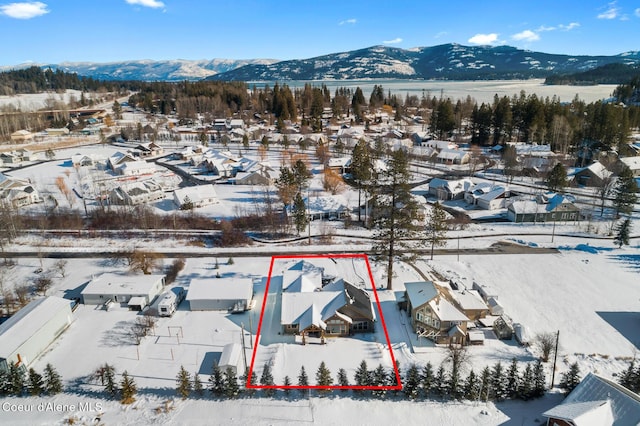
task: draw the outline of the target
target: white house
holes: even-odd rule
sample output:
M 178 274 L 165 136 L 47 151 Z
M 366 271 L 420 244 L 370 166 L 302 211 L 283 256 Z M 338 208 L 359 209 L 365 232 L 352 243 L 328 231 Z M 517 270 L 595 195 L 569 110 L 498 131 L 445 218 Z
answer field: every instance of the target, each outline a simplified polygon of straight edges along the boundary
M 109 203 L 116 205 L 138 205 L 152 202 L 163 199 L 165 196 L 163 189 L 159 184 L 152 179 L 142 180 L 123 184 L 113 189 L 109 194 Z
M 186 187 L 174 190 L 173 195 L 173 200 L 178 208 L 182 209 L 185 204 L 191 201 L 193 208 L 197 208 L 220 203 L 215 190 L 214 185 L 208 184 L 210 185 L 201 185 L 189 187 Z
M 0 370 L 7 370 L 11 362 L 28 367 L 44 352 L 46 348 L 58 338 L 72 322 L 72 312 L 69 300 L 53 296 L 33 300 L 6 321 L 0 325 Z
M 10 178 L 3 174 L 0 174 L 0 204 L 6 205 L 15 208 L 33 204 L 41 201 L 38 192 L 33 185 L 26 181 Z
M 463 198 L 466 192 L 475 185 L 473 183 L 470 179 L 465 178 L 457 180 L 446 180 L 438 178 L 433 178 L 429 183 L 429 194 L 436 196 L 440 200 L 451 200 Z
M 226 311 L 230 310 L 237 311 L 242 311 L 250 309 L 252 305 L 253 293 L 253 281 L 249 278 L 240 278 L 233 277 L 227 278 L 192 279 L 187 292 L 186 298 L 189 302 L 191 311 L 206 311 L 219 310 Z
M 153 174 L 158 170 L 153 163 L 149 163 L 145 161 L 128 161 L 119 166 L 117 166 L 115 170 L 117 174 L 128 176 L 135 176 L 147 174 Z
M 81 292 L 82 299 L 84 304 L 93 305 L 100 305 L 105 303 L 110 300 L 117 303 L 128 303 L 132 298 L 139 297 L 143 298 L 145 306 L 152 302 L 162 291 L 165 281 L 165 275 L 122 275 L 111 273 L 105 273 L 92 279 Z M 136 306 L 139 306 L 140 299 L 136 299 Z

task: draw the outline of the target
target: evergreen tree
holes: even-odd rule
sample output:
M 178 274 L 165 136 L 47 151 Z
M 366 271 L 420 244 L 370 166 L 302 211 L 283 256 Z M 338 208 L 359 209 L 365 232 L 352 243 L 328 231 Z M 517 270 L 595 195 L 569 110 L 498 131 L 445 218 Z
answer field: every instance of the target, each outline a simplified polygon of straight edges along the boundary
M 224 373 L 224 395 L 228 398 L 236 398 L 238 395 L 240 390 L 236 374 L 229 366 Z
M 214 363 L 211 376 L 208 381 L 209 383 L 209 390 L 214 397 L 220 397 L 225 394 L 225 386 L 226 382 L 222 371 L 216 362 Z
M 420 380 L 420 376 L 419 371 L 415 364 L 411 364 L 407 370 L 405 374 L 403 387 L 403 391 L 407 398 L 414 400 L 418 398 L 419 392 Z
M 524 370 L 519 382 L 518 391 L 518 396 L 520 399 L 527 400 L 531 399 L 534 395 L 534 374 L 531 368 L 531 364 L 527 363 Z
M 444 366 L 441 364 L 435 375 L 434 379 L 434 383 L 433 387 L 435 395 L 440 398 L 444 398 L 447 394 L 448 389 L 447 388 L 447 383 L 445 371 Z
M 308 181 L 312 178 L 312 173 L 308 169 L 304 161 L 300 159 L 295 161 L 292 167 L 294 182 L 296 184 L 298 192 L 300 192 L 307 187 Z
M 639 190 L 632 172 L 629 167 L 625 166 L 618 176 L 617 183 L 614 189 L 614 197 L 613 204 L 615 208 L 617 219 L 623 213 L 629 215 L 633 212 L 633 208 L 637 200 L 636 192 Z
M 271 368 L 269 364 L 265 362 L 263 369 L 260 379 L 260 385 L 267 386 L 274 386 L 274 381 L 273 376 L 271 372 Z M 265 396 L 273 396 L 276 390 L 272 388 L 268 388 L 264 390 Z
M 425 366 L 422 371 L 421 378 L 421 384 L 423 395 L 426 399 L 430 397 L 433 389 L 434 383 L 434 375 L 432 365 L 429 361 Z
M 448 376 L 446 385 L 447 389 L 447 394 L 453 399 L 457 400 L 462 399 L 463 395 L 463 389 L 461 385 L 460 370 L 454 366 L 453 366 Z
M 299 234 L 305 230 L 309 222 L 309 219 L 307 215 L 307 208 L 300 192 L 295 195 L 292 211 L 292 213 L 296 230 L 298 234 Z
M 257 380 L 257 375 L 255 371 L 252 371 L 249 380 L 249 386 L 246 386 L 247 380 L 247 376 L 245 375 L 242 376 L 241 381 L 245 386 L 244 390 L 247 395 L 249 396 L 253 396 L 256 391 L 257 390 L 253 387 L 257 385 L 258 378 Z
M 107 363 L 101 368 L 102 370 L 103 383 L 105 390 L 111 397 L 115 397 L 117 395 L 118 391 L 117 385 L 115 379 L 115 368 Z
M 193 390 L 195 394 L 199 397 L 202 397 L 204 394 L 204 389 L 202 381 L 198 373 L 196 372 L 193 377 Z
M 49 362 L 45 367 L 44 374 L 45 386 L 45 390 L 49 395 L 53 395 L 62 392 L 63 388 L 61 378 L 60 376 L 53 366 Z
M 416 255 L 412 251 L 418 241 L 422 241 L 420 237 L 423 228 L 419 225 L 418 204 L 410 192 L 409 182 L 410 178 L 408 154 L 403 150 L 396 150 L 392 154 L 382 180 L 378 184 L 378 192 L 374 198 L 373 205 L 376 212 L 373 216 L 373 225 L 375 229 L 373 251 L 378 262 L 386 262 L 387 286 L 388 291 L 392 289 L 393 267 L 396 261 L 409 261 L 415 259 Z
M 137 392 L 137 387 L 135 382 L 133 378 L 129 376 L 126 370 L 122 373 L 122 378 L 120 383 L 121 401 L 122 404 L 132 404 L 135 400 L 135 396 Z
M 464 398 L 471 401 L 477 400 L 479 396 L 478 381 L 474 371 L 472 369 L 468 375 L 464 383 Z
M 488 401 L 493 394 L 491 390 L 491 370 L 487 365 L 482 371 L 480 381 L 480 394 L 479 396 L 481 400 Z
M 543 364 L 541 360 L 537 360 L 534 366 L 533 371 L 533 397 L 541 397 L 545 395 L 546 389 L 546 377 Z
M 40 396 L 44 391 L 44 384 L 43 377 L 32 368 L 29 368 L 28 373 L 28 388 L 30 395 L 35 396 Z
M 519 388 L 519 375 L 517 359 L 514 357 L 507 371 L 506 378 L 506 390 L 505 388 L 507 398 L 516 398 L 518 394 Z
M 288 375 L 284 377 L 284 379 L 283 384 L 285 388 L 283 390 L 286 396 L 289 396 L 290 392 L 291 389 L 287 387 L 292 386 L 292 384 L 291 380 Z
M 618 245 L 620 249 L 624 245 L 629 245 L 629 240 L 632 227 L 630 219 L 626 218 L 620 223 L 616 227 L 615 232 L 616 230 L 616 235 L 614 239 L 614 243 Z
M 181 365 L 176 379 L 177 385 L 176 391 L 179 396 L 184 400 L 189 396 L 192 389 L 191 377 L 189 372 Z
M 638 393 L 638 385 L 640 382 L 635 366 L 636 362 L 635 357 L 629 364 L 628 368 L 624 373 L 620 375 L 619 383 L 623 386 L 632 391 Z
M 9 371 L 4 369 L 0 369 L 0 396 L 5 396 L 10 394 L 11 390 L 11 384 L 9 376 Z
M 425 228 L 426 236 L 425 240 L 431 244 L 431 260 L 433 260 L 435 246 L 442 246 L 446 244 L 446 230 L 447 232 L 446 214 L 440 203 L 436 202 L 432 207 L 432 209 L 427 219 Z
M 322 361 L 316 373 L 316 384 L 319 386 L 328 386 L 332 385 L 333 381 L 330 370 L 326 366 L 325 362 Z M 325 393 L 329 391 L 328 389 L 319 391 Z
M 565 168 L 561 163 L 557 163 L 548 174 L 546 183 L 549 190 L 555 192 L 562 192 L 567 185 L 567 172 Z
M 23 392 L 25 388 L 25 381 L 26 381 L 24 369 L 19 366 L 12 361 L 9 366 L 10 393 L 16 396 L 20 396 Z
M 371 375 L 368 369 L 367 362 L 363 360 L 356 371 L 354 376 L 355 386 L 371 386 Z
M 577 363 L 573 363 L 570 367 L 568 371 L 562 374 L 560 383 L 559 387 L 564 390 L 566 395 L 567 395 L 579 384 L 581 380 L 579 367 Z
M 380 363 L 379 366 L 372 372 L 371 377 L 371 384 L 374 386 L 387 386 L 387 374 L 383 366 Z M 386 395 L 386 390 L 382 389 L 377 389 L 372 391 L 372 395 L 377 397 L 382 398 Z
M 493 398 L 498 401 L 504 400 L 506 394 L 505 387 L 505 377 L 504 370 L 502 366 L 501 362 L 498 361 L 494 366 L 492 370 L 491 383 L 491 390 L 493 394 Z
M 347 373 L 345 369 L 341 368 L 340 368 L 337 375 L 337 382 L 339 386 L 349 386 L 349 382 Z M 346 389 L 341 389 L 341 391 L 345 392 L 348 390 Z
M 304 366 L 301 366 L 300 372 L 298 376 L 298 386 L 301 387 L 305 387 L 309 386 L 309 379 Z M 301 393 L 302 397 L 308 395 L 309 390 L 307 389 L 299 389 Z
M 370 145 L 364 138 L 361 138 L 355 146 L 352 153 L 351 168 L 351 174 L 358 190 L 358 221 L 361 221 L 361 193 L 363 189 L 365 189 L 373 178 L 373 160 Z
M 293 201 L 295 196 L 299 191 L 296 185 L 294 173 L 290 168 L 285 166 L 281 166 L 280 171 L 279 177 L 274 181 L 274 184 L 277 189 L 279 197 L 285 208 L 289 207 Z

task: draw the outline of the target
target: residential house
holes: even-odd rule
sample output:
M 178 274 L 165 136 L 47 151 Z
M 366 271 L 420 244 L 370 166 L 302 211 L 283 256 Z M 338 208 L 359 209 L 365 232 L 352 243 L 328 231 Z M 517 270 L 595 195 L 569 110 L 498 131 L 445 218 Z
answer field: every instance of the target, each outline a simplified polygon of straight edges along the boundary
M 127 176 L 137 176 L 156 173 L 158 170 L 155 164 L 144 161 L 139 160 L 137 161 L 127 161 L 120 165 L 116 167 L 115 172 L 120 175 Z
M 448 300 L 443 296 L 438 288 L 433 282 L 424 281 L 405 283 L 405 292 L 402 304 L 406 309 L 414 330 L 419 336 L 426 337 L 440 344 L 465 344 L 467 335 L 467 323 L 469 319 L 465 314 L 461 312 Z
M 207 185 L 202 185 L 180 188 L 173 191 L 173 201 L 179 209 L 197 208 L 220 203 L 216 193 L 214 185 L 209 184 Z
M 429 183 L 429 193 L 440 200 L 452 200 L 464 198 L 465 193 L 474 186 L 473 182 L 467 178 L 456 180 L 446 180 L 438 178 L 433 178 Z
M 232 277 L 230 278 L 224 278 L 192 279 L 188 288 L 186 299 L 189 303 L 190 311 L 212 311 L 216 310 L 240 312 L 251 309 L 253 297 L 253 282 L 251 278 L 240 278 Z
M 619 158 L 618 163 L 619 167 L 625 166 L 629 168 L 632 172 L 635 177 L 640 177 L 640 155 L 635 157 L 627 157 Z
M 16 143 L 25 143 L 34 139 L 34 134 L 29 131 L 25 130 L 19 130 L 17 131 L 12 133 L 11 136 L 11 142 Z
M 0 325 L 0 371 L 8 371 L 10 364 L 14 363 L 26 369 L 64 332 L 71 323 L 73 319 L 70 300 L 54 296 L 50 296 L 33 300 L 6 321 Z
M 506 207 L 510 197 L 512 194 L 507 188 L 486 182 L 477 184 L 468 189 L 464 196 L 465 201 L 469 204 L 477 206 L 482 209 L 489 210 L 493 210 Z
M 543 416 L 547 418 L 546 426 L 574 426 L 587 425 L 610 426 L 628 426 L 640 424 L 640 396 L 617 383 L 593 373 L 589 372 L 576 388 L 558 405 L 544 412 Z
M 154 202 L 165 198 L 164 192 L 161 186 L 153 179 L 148 179 L 146 180 L 130 182 L 122 184 L 113 189 L 109 194 L 108 198 L 110 203 L 114 205 L 127 205 L 132 206 Z
M 134 149 L 138 152 L 141 157 L 146 157 L 150 156 L 153 157 L 161 155 L 164 153 L 164 148 L 156 143 L 154 142 L 150 142 L 146 143 L 142 143 L 137 145 Z
M 311 220 L 321 220 L 326 219 L 330 220 L 343 218 L 349 215 L 349 210 L 347 201 L 345 197 L 341 195 L 335 195 L 333 196 L 319 196 L 308 198 L 304 198 L 307 216 Z
M 34 161 L 38 159 L 37 155 L 26 149 L 22 148 L 14 151 L 0 153 L 0 160 L 5 164 L 20 164 L 24 162 Z
M 597 161 L 586 167 L 577 169 L 567 177 L 574 181 L 576 185 L 592 187 L 598 187 L 602 186 L 605 180 L 611 179 L 613 173 L 600 163 Z
M 507 217 L 510 221 L 518 223 L 523 222 L 575 221 L 580 220 L 580 211 L 567 196 L 553 193 L 538 196 L 535 200 L 521 200 L 515 201 L 507 208 Z
M 284 333 L 318 337 L 333 336 L 344 336 L 359 332 L 374 332 L 376 316 L 369 292 L 342 279 L 325 279 L 322 269 L 306 261 L 300 261 L 283 272 L 283 287 L 281 309 L 281 323 Z
M 47 133 L 47 136 L 56 137 L 68 136 L 70 132 L 68 128 L 64 127 L 62 128 L 49 128 L 44 131 Z
M 443 164 L 458 165 L 466 164 L 470 161 L 470 156 L 469 152 L 457 149 L 442 149 L 438 154 L 436 158 L 438 162 Z
M 37 203 L 41 201 L 38 192 L 33 185 L 26 181 L 10 178 L 3 174 L 0 174 L 0 204 L 6 205 L 11 207 L 16 208 Z
M 115 153 L 115 154 L 108 158 L 107 163 L 108 168 L 116 172 L 118 168 L 125 164 L 127 162 L 133 162 L 137 161 L 136 157 L 132 154 L 128 152 L 124 153 L 119 151 Z
M 143 307 L 151 303 L 161 293 L 165 283 L 165 275 L 123 275 L 111 273 L 104 273 L 96 277 L 92 278 L 81 292 L 82 302 L 88 305 L 100 305 L 105 304 L 110 301 L 117 303 L 130 303 L 134 298 L 135 306 L 139 306 L 140 303 L 145 303 Z
M 477 291 L 473 290 L 464 289 L 462 290 L 455 290 L 450 292 L 454 305 L 472 321 L 477 321 L 478 319 L 486 317 L 489 313 L 489 308 Z
M 342 175 L 351 172 L 351 168 L 352 158 L 350 157 L 337 157 L 335 158 L 330 158 L 327 165 L 328 168 Z

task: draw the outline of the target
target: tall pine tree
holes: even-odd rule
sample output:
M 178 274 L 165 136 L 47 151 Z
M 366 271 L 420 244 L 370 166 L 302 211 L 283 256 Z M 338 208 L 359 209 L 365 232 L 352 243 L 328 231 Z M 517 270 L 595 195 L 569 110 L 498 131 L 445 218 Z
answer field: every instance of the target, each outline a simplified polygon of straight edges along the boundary
M 184 400 L 189 396 L 192 389 L 191 377 L 189 372 L 181 365 L 178 373 L 176 379 L 176 385 L 177 383 L 176 391 L 179 396 Z
M 45 386 L 45 390 L 47 394 L 52 395 L 60 393 L 63 389 L 61 377 L 52 365 L 49 362 L 45 367 L 44 374 Z
M 377 192 L 374 197 L 373 206 L 375 210 L 373 214 L 373 225 L 375 229 L 373 250 L 377 262 L 386 262 L 387 286 L 388 291 L 392 289 L 394 263 L 398 261 L 409 261 L 414 260 L 416 256 L 413 250 L 418 242 L 422 242 L 421 234 L 423 229 L 419 224 L 418 204 L 410 192 L 409 156 L 404 150 L 398 150 L 393 152 L 389 160 L 387 169 L 383 174 L 382 179 L 377 182 Z
M 214 363 L 212 370 L 212 373 L 209 379 L 209 390 L 214 397 L 222 397 L 225 393 L 225 379 L 222 371 L 219 367 L 217 363 Z
M 135 382 L 133 378 L 129 376 L 126 370 L 122 373 L 122 378 L 120 383 L 121 403 L 126 405 L 135 402 L 135 396 L 137 392 L 137 387 Z
M 260 385 L 267 386 L 274 386 L 274 381 L 273 376 L 271 372 L 271 368 L 269 364 L 265 362 L 260 379 Z M 265 388 L 264 391 L 265 396 L 273 396 L 276 390 L 272 388 Z

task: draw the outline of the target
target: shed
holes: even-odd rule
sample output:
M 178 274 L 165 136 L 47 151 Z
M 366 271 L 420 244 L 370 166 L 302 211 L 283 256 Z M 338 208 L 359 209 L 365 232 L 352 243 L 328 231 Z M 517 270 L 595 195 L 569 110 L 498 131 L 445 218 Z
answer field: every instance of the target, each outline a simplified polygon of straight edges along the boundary
M 186 296 L 192 311 L 201 311 L 226 310 L 242 311 L 250 309 L 253 296 L 253 283 L 251 278 L 241 278 L 231 277 L 227 278 L 192 279 Z
M 137 311 L 141 311 L 146 307 L 148 303 L 146 298 L 143 296 L 135 296 L 130 299 L 128 303 L 128 307 L 130 310 Z
M 72 314 L 70 300 L 52 296 L 33 300 L 5 322 L 0 325 L 0 370 L 7 370 L 11 362 L 28 367 L 43 353 L 72 322 Z
M 137 297 L 141 297 L 145 299 L 145 303 L 143 307 L 152 302 L 161 292 L 165 283 L 165 275 L 122 275 L 111 273 L 105 273 L 92 279 L 81 293 L 83 304 L 99 305 L 103 304 L 110 300 L 117 303 L 129 303 L 132 298 Z M 141 303 L 138 299 L 137 303 Z
M 238 343 L 231 343 L 226 345 L 225 345 L 221 354 L 220 360 L 218 365 L 222 372 L 223 372 L 230 368 L 237 376 L 239 368 L 242 372 L 242 360 L 243 362 L 242 353 L 242 346 Z

